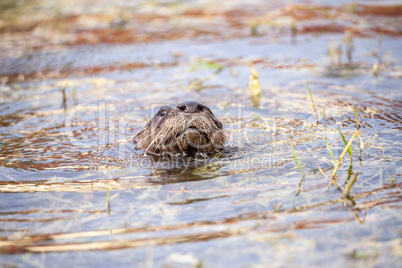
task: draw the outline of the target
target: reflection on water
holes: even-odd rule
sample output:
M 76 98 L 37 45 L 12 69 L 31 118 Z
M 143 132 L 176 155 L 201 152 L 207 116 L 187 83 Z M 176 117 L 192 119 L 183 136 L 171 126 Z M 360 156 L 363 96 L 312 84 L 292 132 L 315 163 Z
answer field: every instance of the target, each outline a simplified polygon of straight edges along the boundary
M 272 266 L 342 266 L 346 265 L 393 267 L 401 261 L 401 179 L 400 134 L 402 119 L 401 76 L 401 5 L 395 1 L 375 3 L 341 1 L 337 5 L 318 0 L 310 4 L 272 1 L 234 1 L 216 4 L 210 1 L 133 1 L 38 1 L 1 1 L 0 8 L 0 234 L 0 265 L 116 265 L 191 267 L 241 267 L 253 265 Z M 211 157 L 164 159 L 155 159 L 136 149 L 131 140 L 162 104 L 178 103 L 184 100 L 196 100 L 209 106 L 228 132 L 229 139 L 223 151 Z M 340 132 L 349 140 L 358 128 L 362 134 L 352 144 L 352 156 L 346 153 L 336 174 L 334 186 L 331 175 L 345 145 Z M 250 62 L 258 73 L 261 95 L 256 108 L 249 96 Z M 313 111 L 306 81 L 311 88 L 317 113 Z M 303 177 L 294 160 L 291 143 L 303 172 Z

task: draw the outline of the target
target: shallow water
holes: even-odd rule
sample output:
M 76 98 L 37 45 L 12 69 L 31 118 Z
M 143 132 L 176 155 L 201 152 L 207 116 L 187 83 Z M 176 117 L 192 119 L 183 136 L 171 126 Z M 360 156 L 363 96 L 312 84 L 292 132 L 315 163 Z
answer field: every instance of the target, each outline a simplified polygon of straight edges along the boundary
M 145 267 L 251 267 L 316 266 L 393 267 L 402 261 L 401 196 L 402 63 L 401 42 L 402 27 L 401 6 L 395 1 L 349 3 L 345 1 L 331 6 L 323 1 L 304 2 L 278 1 L 233 1 L 216 5 L 213 1 L 155 2 L 59 1 L 55 4 L 40 0 L 16 5 L 11 0 L 1 4 L 0 101 L 0 264 L 23 266 L 119 265 Z M 229 137 L 224 150 L 213 157 L 156 161 L 134 149 L 130 141 L 162 104 L 178 103 L 184 100 L 196 100 L 209 106 L 224 125 Z M 330 179 L 335 165 L 323 139 L 327 140 L 337 160 L 345 147 L 338 126 L 348 142 L 359 128 L 362 141 L 357 136 L 352 144 L 352 158 L 346 153 L 336 174 L 337 189 Z M 258 72 L 262 91 L 259 105 L 255 108 L 249 96 L 250 61 Z M 313 111 L 306 81 L 310 86 L 318 113 Z M 305 175 L 301 174 L 293 157 L 291 143 Z M 361 123 L 356 122 L 353 107 Z

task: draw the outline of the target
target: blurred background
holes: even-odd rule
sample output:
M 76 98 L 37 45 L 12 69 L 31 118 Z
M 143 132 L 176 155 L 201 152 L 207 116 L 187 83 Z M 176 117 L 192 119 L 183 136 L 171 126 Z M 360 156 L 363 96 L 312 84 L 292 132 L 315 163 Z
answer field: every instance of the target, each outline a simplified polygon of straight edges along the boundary
M 402 6 L 400 1 L 286 1 L 239 0 L 223 1 L 201 0 L 176 1 L 36 0 L 0 0 L 0 266 L 99 266 L 114 265 L 142 267 L 279 267 L 306 266 L 396 267 L 402 260 L 401 178 L 402 80 Z M 204 162 L 199 159 L 189 159 L 177 165 L 162 167 L 140 153 L 129 160 L 124 153 L 133 149 L 129 141 L 153 115 L 160 105 L 187 101 L 196 100 L 209 106 L 228 131 L 229 139 L 223 151 Z M 334 186 L 330 178 L 336 162 L 346 145 L 356 130 L 360 130 L 362 139 L 356 138 L 337 172 L 338 187 Z M 250 81 L 258 81 L 258 86 L 249 88 Z

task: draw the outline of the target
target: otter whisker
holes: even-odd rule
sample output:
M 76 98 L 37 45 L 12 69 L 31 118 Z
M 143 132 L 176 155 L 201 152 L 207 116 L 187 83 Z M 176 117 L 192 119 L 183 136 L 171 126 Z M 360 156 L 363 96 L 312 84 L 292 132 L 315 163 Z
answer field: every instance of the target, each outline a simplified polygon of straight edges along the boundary
M 159 146 L 162 145 L 162 149 L 163 147 L 162 143 L 163 141 L 164 140 L 160 139 L 158 144 L 156 146 L 154 150 L 154 152 L 157 152 Z M 157 138 L 154 140 L 159 140 Z
M 154 139 L 145 150 L 144 157 L 146 154 L 146 153 L 150 147 L 154 142 Z
M 137 137 L 137 136 L 134 137 L 135 143 L 139 144 L 140 143 L 141 143 L 151 136 L 153 134 L 149 134 L 149 135 L 144 136 L 146 137 L 141 137 L 141 139 L 137 140 L 135 140 Z

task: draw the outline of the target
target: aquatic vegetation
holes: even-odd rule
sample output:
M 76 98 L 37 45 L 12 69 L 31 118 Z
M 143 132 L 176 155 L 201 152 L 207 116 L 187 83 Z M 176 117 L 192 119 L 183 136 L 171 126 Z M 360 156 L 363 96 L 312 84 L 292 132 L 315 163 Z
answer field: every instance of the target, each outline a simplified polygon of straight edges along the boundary
M 191 67 L 191 71 L 202 70 L 212 70 L 215 72 L 205 75 L 204 77 L 195 79 L 189 83 L 189 87 L 190 89 L 195 91 L 199 91 L 206 87 L 204 84 L 208 81 L 214 78 L 222 71 L 223 67 L 222 65 L 213 62 L 203 58 L 197 58 Z
M 337 161 L 336 165 L 332 174 L 332 178 L 333 177 L 335 176 L 337 171 L 339 167 L 339 165 L 345 154 L 347 151 L 350 155 L 352 160 L 352 153 L 349 153 L 349 149 L 351 148 L 351 145 L 356 135 L 360 133 L 359 132 L 357 129 L 355 132 L 349 141 L 350 142 L 347 142 L 346 146 L 343 151 L 341 155 Z
M 297 157 L 292 144 L 291 143 L 291 147 L 294 160 L 300 172 L 304 177 L 305 175 L 304 170 L 302 169 L 297 159 Z
M 314 102 L 310 87 L 309 86 L 308 82 L 306 80 L 306 84 L 309 91 L 311 102 L 314 113 L 315 112 L 317 119 L 317 124 L 319 120 L 318 114 L 314 103 Z
M 261 98 L 261 90 L 260 83 L 258 79 L 259 75 L 257 71 L 254 68 L 252 64 L 253 63 L 250 63 L 251 73 L 249 81 L 249 95 L 254 107 L 259 107 Z
M 353 185 L 354 184 L 359 173 L 357 171 L 354 176 L 350 182 L 344 190 L 344 195 L 347 195 L 345 196 L 349 195 L 349 193 Z
M 336 164 L 336 161 L 332 151 L 328 143 L 324 137 L 323 139 L 330 154 L 333 160 L 334 164 Z
M 339 127 L 338 126 L 338 130 L 340 134 L 345 145 L 346 147 L 348 144 L 348 143 L 342 133 Z M 347 148 L 348 155 L 349 154 L 351 159 L 353 159 L 352 150 L 350 146 Z

